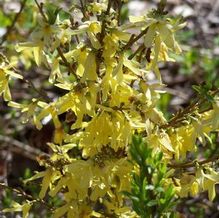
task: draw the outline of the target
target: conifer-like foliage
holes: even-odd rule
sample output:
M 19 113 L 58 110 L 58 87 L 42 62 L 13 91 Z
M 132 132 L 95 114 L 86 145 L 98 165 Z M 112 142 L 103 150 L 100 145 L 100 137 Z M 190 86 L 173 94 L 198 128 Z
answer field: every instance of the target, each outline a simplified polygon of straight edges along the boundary
M 14 203 L 13 208 L 4 211 L 23 211 L 23 217 L 28 217 L 28 213 L 35 204 L 44 204 L 47 199 L 59 196 L 62 202 L 59 207 L 51 208 L 51 214 L 56 218 L 65 216 L 69 218 L 94 217 L 169 217 L 174 198 L 189 196 L 194 196 L 203 191 L 207 190 L 210 201 L 215 198 L 215 184 L 219 182 L 219 174 L 212 164 L 218 157 L 213 156 L 208 159 L 187 159 L 187 153 L 196 154 L 200 151 L 196 145 L 197 141 L 204 145 L 210 139 L 209 134 L 219 129 L 219 112 L 218 89 L 206 90 L 195 98 L 188 107 L 177 112 L 170 120 L 166 120 L 162 112 L 158 110 L 157 105 L 164 86 L 159 69 L 159 62 L 175 61 L 169 57 L 170 53 L 180 53 L 181 49 L 175 38 L 175 33 L 186 25 L 178 18 L 169 16 L 165 9 L 165 1 L 161 0 L 157 7 L 143 16 L 130 16 L 129 21 L 124 23 L 121 16 L 121 10 L 126 1 L 120 0 L 78 1 L 72 1 L 72 7 L 67 10 L 58 5 L 50 4 L 44 4 L 36 1 L 24 1 L 25 7 L 32 10 L 33 27 L 29 37 L 26 41 L 22 40 L 15 47 L 17 53 L 16 57 L 1 54 L 0 71 L 0 93 L 9 106 L 21 111 L 24 115 L 23 121 L 34 123 L 37 129 L 42 129 L 44 119 L 50 116 L 55 128 L 53 140 L 48 145 L 52 151 L 51 155 L 39 157 L 38 162 L 45 170 L 37 173 L 25 182 L 30 183 L 36 180 L 41 180 L 39 198 L 35 199 L 23 199 L 23 203 Z M 39 97 L 31 100 L 15 102 L 11 96 L 12 80 L 17 79 L 28 83 L 18 66 L 21 62 L 26 70 L 33 66 L 40 69 L 46 69 L 51 72 L 47 77 L 49 84 L 61 90 L 60 95 L 52 99 L 44 92 L 39 92 Z M 155 80 L 151 81 L 149 75 L 155 74 Z M 2 46 L 7 45 L 7 40 L 3 39 Z M 141 140 L 137 136 L 132 139 L 133 134 L 141 135 Z M 61 115 L 65 115 L 65 119 L 60 119 Z

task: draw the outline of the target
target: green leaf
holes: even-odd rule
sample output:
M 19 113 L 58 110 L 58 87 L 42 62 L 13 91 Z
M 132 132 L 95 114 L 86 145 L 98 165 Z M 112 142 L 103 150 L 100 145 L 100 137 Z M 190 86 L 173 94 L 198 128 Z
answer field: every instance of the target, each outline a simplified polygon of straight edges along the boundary
M 154 186 L 152 185 L 146 185 L 145 188 L 145 190 L 154 190 Z
M 134 135 L 133 134 L 132 141 L 132 142 L 135 147 L 139 146 L 142 142 L 142 138 L 140 136 Z
M 163 153 L 161 152 L 159 152 L 156 158 L 157 161 L 161 161 L 163 156 Z
M 0 13 L 0 27 L 6 27 L 11 25 L 11 21 L 9 17 L 4 15 L 3 12 L 3 10 L 1 10 Z
M 133 202 L 139 203 L 140 201 L 140 199 L 136 196 L 131 195 L 130 198 Z
M 154 190 L 159 193 L 163 193 L 164 192 L 164 188 L 162 187 L 158 187 Z
M 168 199 L 172 198 L 174 194 L 174 190 L 172 186 L 169 186 L 165 192 L 165 198 Z
M 45 8 L 46 8 L 46 12 L 48 19 L 49 24 L 53 25 L 56 21 L 58 13 L 62 10 L 62 9 L 55 6 L 53 5 L 55 4 L 47 4 Z
M 158 201 L 157 203 L 157 200 L 152 200 L 148 202 L 147 205 L 149 207 L 151 207 L 157 205 Z

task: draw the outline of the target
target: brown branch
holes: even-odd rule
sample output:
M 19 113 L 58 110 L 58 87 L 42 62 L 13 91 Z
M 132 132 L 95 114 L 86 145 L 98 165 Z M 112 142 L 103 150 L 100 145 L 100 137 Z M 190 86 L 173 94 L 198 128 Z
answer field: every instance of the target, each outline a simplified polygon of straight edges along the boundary
M 33 83 L 33 82 L 27 79 L 24 79 L 24 80 L 35 92 L 39 94 L 39 98 L 40 97 L 45 101 L 48 103 L 52 101 L 52 98 L 51 100 L 49 96 L 48 98 L 48 95 L 42 90 L 38 90 Z
M 10 34 L 14 27 L 18 19 L 24 8 L 26 4 L 27 0 L 23 0 L 23 2 L 21 4 L 20 10 L 18 12 L 15 16 L 12 22 L 12 24 L 8 27 L 6 32 L 2 37 L 2 39 L 0 45 L 2 45 L 6 40 L 9 34 Z
M 172 95 L 178 96 L 180 98 L 184 100 L 188 100 L 189 96 L 185 93 L 182 91 L 175 89 L 170 88 L 168 87 L 164 87 L 163 90 Z
M 12 145 L 10 146 L 1 146 L 1 148 L 7 147 L 6 148 L 8 149 L 23 155 L 24 156 L 28 157 L 29 159 L 36 160 L 37 155 L 38 156 L 45 155 L 47 154 L 38 149 L 30 146 L 8 136 L 2 135 L 0 135 L 0 141 Z
M 48 22 L 48 20 L 43 10 L 43 3 L 39 4 L 37 0 L 34 0 L 39 10 L 39 11 L 43 18 L 46 23 Z
M 74 71 L 74 70 L 71 65 L 67 60 L 64 55 L 60 47 L 57 48 L 58 53 L 65 65 L 66 66 L 69 68 L 70 73 L 72 73 L 76 79 L 77 80 L 78 80 L 78 76 L 77 75 Z
M 141 32 L 140 33 L 140 34 L 135 37 L 133 37 L 131 36 L 130 40 L 128 42 L 122 49 L 122 51 L 129 49 L 131 46 L 143 36 L 146 34 L 149 28 L 148 27 Z
M 33 197 L 30 195 L 26 193 L 22 190 L 17 189 L 10 187 L 3 183 L 0 183 L 0 187 L 6 189 L 8 189 L 12 191 L 18 195 L 18 196 L 22 196 L 26 199 L 28 199 L 32 200 Z
M 183 168 L 187 168 L 196 167 L 198 165 L 203 165 L 211 162 L 215 162 L 215 161 L 219 160 L 219 156 L 213 156 L 213 157 L 203 160 L 199 161 L 195 160 L 194 161 L 186 162 L 178 164 L 167 164 L 168 167 L 176 169 Z
M 184 110 L 177 112 L 175 116 L 171 118 L 169 122 L 165 124 L 160 126 L 159 128 L 164 129 L 172 127 L 176 127 L 180 125 L 183 121 L 187 120 L 188 116 L 195 112 L 198 108 L 200 106 L 204 104 L 207 100 L 201 96 L 198 99 L 184 109 Z M 217 89 L 211 93 L 212 96 L 216 96 L 219 92 L 219 89 Z
M 34 202 L 38 203 L 37 202 L 47 207 L 50 211 L 54 211 L 54 208 L 51 206 L 46 202 L 42 199 L 37 198 L 36 200 L 33 196 L 32 196 L 28 194 L 23 190 L 17 189 L 18 188 L 13 188 L 3 183 L 0 183 L 0 187 L 4 189 L 7 189 L 15 193 L 19 196 L 22 196 L 25 200 L 29 200 L 33 202 L 34 204 Z
M 105 15 L 103 17 L 101 29 L 100 38 L 101 44 L 103 44 L 103 40 L 105 35 L 106 27 L 106 17 L 109 15 L 112 2 L 111 0 L 108 0 L 107 10 L 106 11 L 103 15 Z
M 33 83 L 33 82 L 25 78 L 24 77 L 20 71 L 14 67 L 11 68 L 17 73 L 23 76 L 23 81 L 29 85 L 27 86 L 29 86 L 37 93 L 38 93 L 41 98 L 47 102 L 51 102 L 52 101 L 48 96 L 43 90 L 38 90 Z
M 189 115 L 196 110 L 198 106 L 198 102 L 194 102 L 183 110 L 177 112 L 175 116 L 171 118 L 169 122 L 160 126 L 161 129 L 167 129 L 165 128 L 175 127 L 182 123 L 185 120 L 187 120 L 187 116 Z
M 144 45 L 140 45 L 136 51 L 128 57 L 129 60 L 133 59 L 138 53 L 145 49 L 145 46 Z
M 120 25 L 121 19 L 121 11 L 123 4 L 124 3 L 120 0 L 118 1 L 116 1 L 116 2 L 118 6 L 118 13 L 117 17 L 118 25 Z
M 129 49 L 133 44 L 137 41 L 148 32 L 149 27 L 145 28 L 141 33 L 140 31 L 140 34 L 135 37 L 131 37 L 127 44 L 122 48 L 122 51 Z M 159 4 L 158 3 L 158 7 L 157 11 L 160 13 L 164 13 L 164 11 L 163 11 L 166 4 L 166 2 L 165 4 L 166 0 L 164 1 L 161 0 Z
M 84 5 L 82 0 L 80 0 L 80 4 L 81 6 L 79 8 L 81 11 L 85 20 L 89 20 L 88 19 Z

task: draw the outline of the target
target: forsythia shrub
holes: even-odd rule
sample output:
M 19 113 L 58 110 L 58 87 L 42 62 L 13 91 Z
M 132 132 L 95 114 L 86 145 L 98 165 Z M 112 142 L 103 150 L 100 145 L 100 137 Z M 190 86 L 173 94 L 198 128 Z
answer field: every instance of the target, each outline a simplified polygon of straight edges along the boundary
M 126 3 L 121 0 L 113 0 L 85 1 L 80 4 L 72 3 L 72 7 L 68 10 L 52 4 L 43 4 L 35 0 L 31 5 L 33 20 L 37 26 L 32 32 L 28 41 L 18 43 L 15 48 L 19 55 L 7 57 L 1 53 L 0 74 L 0 93 L 8 105 L 21 111 L 24 115 L 24 122 L 33 122 L 38 130 L 42 128 L 42 121 L 50 115 L 55 128 L 53 141 L 47 145 L 53 150 L 51 155 L 38 158 L 38 163 L 46 169 L 42 172 L 38 172 L 31 178 L 24 182 L 28 183 L 41 178 L 41 188 L 38 199 L 24 199 L 22 204 L 14 203 L 13 208 L 4 211 L 23 211 L 23 217 L 27 217 L 30 209 L 36 203 L 44 202 L 43 198 L 52 198 L 58 195 L 62 200 L 62 206 L 52 209 L 52 215 L 57 218 L 66 215 L 70 218 L 85 217 L 164 217 L 175 216 L 171 211 L 174 197 L 196 196 L 200 192 L 207 190 L 210 201 L 215 198 L 215 184 L 219 182 L 219 174 L 212 163 L 217 160 L 217 156 L 204 160 L 187 160 L 188 153 L 198 153 L 197 140 L 204 145 L 210 139 L 209 134 L 213 131 L 217 131 L 219 126 L 219 109 L 218 90 L 208 90 L 192 101 L 190 105 L 184 109 L 177 112 L 170 120 L 166 120 L 162 112 L 158 110 L 157 105 L 164 86 L 159 69 L 159 62 L 175 61 L 169 57 L 170 52 L 180 54 L 181 50 L 175 38 L 174 33 L 186 25 L 178 18 L 170 17 L 164 9 L 165 1 L 159 3 L 157 9 L 153 9 L 143 16 L 129 16 L 129 22 L 121 24 L 121 6 Z M 44 95 L 31 101 L 22 103 L 13 101 L 10 92 L 10 81 L 15 79 L 25 80 L 18 66 L 21 62 L 27 70 L 34 65 L 50 69 L 51 73 L 48 77 L 48 82 L 62 90 L 64 94 L 53 100 Z M 156 80 L 151 81 L 149 76 L 152 72 L 156 76 Z M 59 119 L 64 113 L 66 118 Z M 205 103 L 209 107 L 202 109 Z M 133 133 L 141 136 L 136 136 L 132 137 Z

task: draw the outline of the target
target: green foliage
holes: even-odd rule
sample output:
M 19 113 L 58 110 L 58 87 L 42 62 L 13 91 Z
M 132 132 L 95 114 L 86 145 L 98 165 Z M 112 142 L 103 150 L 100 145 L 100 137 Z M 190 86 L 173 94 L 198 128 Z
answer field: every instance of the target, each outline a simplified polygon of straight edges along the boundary
M 5 191 L 5 192 L 2 198 L 2 204 L 3 208 L 7 208 L 11 207 L 13 199 L 14 199 L 13 192 L 13 191 L 8 189 L 6 190 Z
M 163 95 L 162 93 L 158 103 L 158 107 L 163 113 L 166 119 L 169 119 L 171 115 L 169 111 L 169 107 L 171 98 L 171 95 L 168 93 L 164 93 Z
M 177 39 L 183 44 L 188 44 L 189 41 L 193 39 L 191 38 L 193 38 L 195 34 L 194 31 L 190 30 L 185 30 L 183 31 L 182 31 L 176 35 Z
M 163 154 L 160 152 L 155 152 L 148 144 L 143 141 L 142 137 L 135 135 L 132 138 L 132 144 L 130 148 L 130 153 L 134 164 L 137 168 L 136 172 L 132 174 L 131 191 L 129 192 L 123 192 L 132 200 L 133 208 L 138 215 L 143 218 L 158 217 L 173 217 L 174 214 L 171 211 L 176 203 L 174 198 L 175 194 L 172 186 L 165 187 L 165 181 L 168 177 L 167 168 L 166 164 L 162 160 Z
M 219 183 L 219 174 L 212 164 L 218 157 L 213 159 L 199 160 L 198 142 L 202 144 L 203 150 L 207 140 L 211 141 L 211 133 L 219 130 L 219 112 L 218 89 L 208 84 L 216 77 L 209 77 L 205 86 L 193 86 L 199 96 L 186 107 L 178 111 L 173 115 L 166 115 L 170 98 L 168 94 L 160 95 L 164 86 L 159 68 L 160 64 L 172 60 L 170 53 L 178 53 L 182 51 L 175 37 L 175 33 L 186 25 L 178 18 L 171 18 L 165 10 L 165 1 L 161 1 L 157 8 L 150 11 L 143 16 L 129 16 L 129 22 L 125 22 L 127 11 L 124 1 L 74 1 L 62 10 L 59 6 L 62 0 L 52 4 L 47 1 L 43 4 L 36 1 L 23 1 L 21 9 L 16 16 L 20 20 L 14 20 L 1 41 L 7 56 L 1 54 L 0 71 L 0 94 L 10 107 L 14 107 L 21 118 L 20 123 L 30 122 L 41 130 L 49 116 L 53 130 L 53 137 L 48 144 L 51 153 L 38 156 L 38 161 L 43 170 L 34 174 L 26 169 L 24 189 L 30 194 L 15 189 L 11 190 L 22 197 L 16 202 L 5 201 L 11 207 L 3 212 L 22 212 L 24 218 L 43 207 L 43 216 L 76 218 L 93 217 L 120 217 L 128 218 L 140 216 L 144 218 L 163 217 L 173 217 L 176 213 L 174 209 L 174 200 L 180 197 L 194 196 L 203 191 L 208 191 L 209 198 L 212 202 L 216 198 L 215 184 Z M 188 73 L 198 59 L 200 54 L 192 51 L 182 60 Z M 31 96 L 21 98 L 13 95 L 16 84 L 25 84 Z M 204 68 L 211 76 L 216 69 L 211 67 L 211 62 L 208 56 Z M 151 73 L 156 79 L 153 84 L 147 76 Z M 135 132 L 142 136 L 132 137 Z M 31 81 L 32 75 L 37 81 Z
M 37 198 L 39 194 L 40 189 L 38 185 L 33 183 L 26 183 L 22 182 L 32 177 L 34 173 L 28 168 L 26 168 L 24 172 L 24 174 L 22 178 L 20 178 L 20 180 L 23 185 L 23 189 L 27 192 L 31 194 L 31 196 L 34 196 L 32 197 Z
M 4 15 L 3 11 L 0 11 L 0 27 L 6 27 L 10 25 L 11 23 L 11 21 L 9 17 L 5 15 Z
M 174 56 L 180 65 L 180 70 L 178 71 L 182 74 L 189 76 L 199 77 L 208 84 L 212 84 L 212 88 L 213 87 L 219 88 L 218 71 L 219 64 L 219 60 L 218 56 L 213 54 L 211 50 L 204 49 L 190 48 L 185 53 L 183 56 Z
M 59 12 L 63 9 L 59 8 L 53 4 L 46 4 L 45 6 L 46 10 L 46 14 L 48 18 L 48 23 L 51 25 L 53 25 L 55 22 L 59 13 Z

